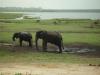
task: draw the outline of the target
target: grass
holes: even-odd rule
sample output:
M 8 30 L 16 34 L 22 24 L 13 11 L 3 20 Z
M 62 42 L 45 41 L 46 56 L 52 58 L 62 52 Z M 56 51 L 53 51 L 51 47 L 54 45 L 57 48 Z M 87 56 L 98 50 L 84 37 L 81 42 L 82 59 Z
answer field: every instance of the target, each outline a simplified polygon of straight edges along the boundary
M 15 75 L 24 75 L 21 73 L 14 73 L 16 74 L 12 74 Z M 7 74 L 1 73 L 0 74 L 1 75 L 5 75 Z M 26 73 L 26 75 L 27 75 L 27 74 Z M 30 75 L 31 75 L 31 74 L 30 73 Z
M 22 75 L 22 73 L 15 73 L 15 75 Z
M 63 23 L 63 22 L 58 25 L 53 24 L 53 21 L 51 20 L 41 20 L 40 24 L 39 22 L 38 24 L 34 19 L 32 20 L 0 20 L 1 22 L 0 23 L 0 27 L 1 29 L 0 30 L 4 31 L 2 30 L 10 31 L 8 30 L 17 31 L 33 31 L 42 29 L 43 30 L 55 31 L 70 32 L 100 32 L 100 29 L 98 28 L 89 28 L 90 24 L 90 21 L 81 23 L 82 22 L 74 23 L 76 22 Z
M 63 35 L 63 37 L 64 43 L 68 43 L 66 44 L 71 43 L 86 43 L 94 45 L 100 45 L 100 38 L 99 40 L 100 34 L 88 33 L 65 33 L 61 35 Z

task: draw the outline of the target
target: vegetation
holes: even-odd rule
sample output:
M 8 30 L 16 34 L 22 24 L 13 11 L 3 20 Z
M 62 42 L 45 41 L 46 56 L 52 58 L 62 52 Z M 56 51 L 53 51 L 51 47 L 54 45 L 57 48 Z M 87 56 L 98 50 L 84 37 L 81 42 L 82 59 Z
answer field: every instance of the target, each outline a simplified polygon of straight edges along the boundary
M 22 75 L 22 73 L 15 73 L 15 75 Z

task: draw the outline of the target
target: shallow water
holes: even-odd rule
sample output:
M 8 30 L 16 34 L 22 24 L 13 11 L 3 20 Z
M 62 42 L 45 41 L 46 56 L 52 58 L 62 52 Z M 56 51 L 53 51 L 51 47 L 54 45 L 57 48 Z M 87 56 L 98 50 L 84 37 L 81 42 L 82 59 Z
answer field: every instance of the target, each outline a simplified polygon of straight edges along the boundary
M 92 52 L 96 51 L 96 49 L 86 48 L 77 48 L 79 47 L 69 48 L 65 47 L 64 50 L 64 52 L 73 53 L 83 53 Z

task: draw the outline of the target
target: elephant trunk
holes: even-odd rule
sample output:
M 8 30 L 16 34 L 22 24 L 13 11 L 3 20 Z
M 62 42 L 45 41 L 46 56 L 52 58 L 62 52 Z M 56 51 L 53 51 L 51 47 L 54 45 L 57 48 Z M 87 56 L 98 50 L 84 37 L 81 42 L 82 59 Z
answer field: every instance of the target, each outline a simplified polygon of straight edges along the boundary
M 38 38 L 36 36 L 35 41 L 36 45 L 36 49 L 39 50 L 38 45 Z

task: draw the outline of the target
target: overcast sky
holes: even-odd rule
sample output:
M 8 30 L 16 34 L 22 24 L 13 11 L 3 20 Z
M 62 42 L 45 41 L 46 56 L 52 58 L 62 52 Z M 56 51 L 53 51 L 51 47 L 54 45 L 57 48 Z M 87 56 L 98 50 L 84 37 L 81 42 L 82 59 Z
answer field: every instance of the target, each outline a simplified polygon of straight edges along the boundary
M 100 0 L 0 0 L 0 7 L 41 7 L 47 9 L 100 9 Z

